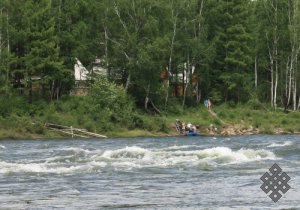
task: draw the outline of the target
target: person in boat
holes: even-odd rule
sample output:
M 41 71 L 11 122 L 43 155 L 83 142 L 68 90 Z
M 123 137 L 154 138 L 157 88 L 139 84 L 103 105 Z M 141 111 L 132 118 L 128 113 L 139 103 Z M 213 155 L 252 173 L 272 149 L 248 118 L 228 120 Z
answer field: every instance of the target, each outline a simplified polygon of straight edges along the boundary
M 189 122 L 186 126 L 186 130 L 189 132 L 191 132 L 192 126 L 193 125 Z
M 193 125 L 191 124 L 189 128 L 187 133 L 185 134 L 188 136 L 198 136 L 199 134 L 198 130 L 196 130 L 200 127 L 199 126 Z
M 194 125 L 190 123 L 187 125 L 187 131 L 190 133 L 197 133 L 197 127 Z
M 193 133 L 197 133 L 197 126 L 196 125 L 192 125 L 192 131 Z
M 184 134 L 186 130 L 186 126 L 185 122 L 182 122 L 181 127 L 181 134 Z

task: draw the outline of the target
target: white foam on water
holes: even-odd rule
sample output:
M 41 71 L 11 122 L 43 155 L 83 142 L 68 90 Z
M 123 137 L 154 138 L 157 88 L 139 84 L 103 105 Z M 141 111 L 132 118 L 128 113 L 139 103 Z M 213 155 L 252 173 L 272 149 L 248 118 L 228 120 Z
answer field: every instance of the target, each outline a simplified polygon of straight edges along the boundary
M 62 191 L 56 193 L 56 195 L 63 195 L 61 196 L 68 195 L 78 195 L 82 193 L 78 190 L 76 189 L 66 189 Z
M 185 145 L 181 146 L 173 145 L 175 146 L 171 146 L 165 149 L 173 150 L 182 149 L 193 147 L 193 145 Z
M 227 147 L 218 147 L 188 151 L 177 150 L 175 151 L 170 151 L 168 147 L 166 150 L 148 150 L 143 148 L 137 147 L 127 147 L 122 149 L 105 151 L 98 159 L 103 158 L 112 162 L 114 166 L 122 166 L 122 164 L 127 167 L 170 166 L 179 165 L 183 164 L 189 166 L 197 165 L 200 163 L 207 163 L 212 165 L 237 164 L 248 162 L 256 161 L 266 159 L 276 159 L 276 156 L 271 151 L 263 150 L 242 149 L 234 151 Z
M 144 158 L 147 154 L 151 153 L 151 151 L 140 147 L 134 146 L 132 147 L 127 147 L 122 149 L 114 150 L 109 150 L 105 151 L 102 155 L 102 157 L 107 158 L 114 158 L 114 159 L 118 158 L 129 159 L 140 159 Z
M 99 170 L 107 165 L 106 163 L 98 163 L 92 162 L 85 164 L 77 165 L 73 165 L 69 166 L 60 164 L 36 163 L 14 163 L 0 162 L 0 174 L 3 173 L 5 174 L 10 173 L 47 173 L 62 174 L 83 173 L 95 171 L 99 171 Z
M 280 147 L 291 146 L 293 143 L 290 141 L 286 141 L 283 143 L 272 143 L 272 144 L 267 146 L 268 148 L 271 147 Z
M 0 149 L 5 149 L 6 147 L 2 145 L 0 145 Z
M 50 163 L 63 162 L 69 162 L 68 160 L 74 157 L 75 156 L 71 156 L 72 155 L 68 156 L 57 156 L 46 158 L 45 161 L 46 163 Z M 40 163 L 42 160 L 39 160 Z
M 64 153 L 62 152 L 73 154 L 88 154 L 92 152 L 90 150 L 74 147 L 69 147 L 67 148 L 56 149 L 55 151 L 58 151 Z
M 268 159 L 277 159 L 273 152 L 266 150 L 241 149 L 235 151 L 227 147 L 216 147 L 204 149 L 192 146 L 175 146 L 171 147 L 173 150 L 168 147 L 161 149 L 147 149 L 135 146 L 112 150 L 105 150 L 107 151 L 95 150 L 91 151 L 78 148 L 71 148 L 63 149 L 57 154 L 55 156 L 42 159 L 38 159 L 22 160 L 22 162 L 0 162 L 0 173 L 47 173 L 62 174 L 85 173 L 100 172 L 105 170 L 105 167 L 112 167 L 116 170 L 130 170 L 134 168 L 161 167 L 167 167 L 186 168 L 191 167 L 202 168 L 217 167 L 221 165 L 238 164 Z M 66 153 L 63 151 L 72 151 Z
M 174 153 L 175 155 L 180 156 L 197 156 L 199 160 L 204 160 L 210 162 L 214 162 L 220 164 L 225 164 L 242 163 L 260 160 L 263 159 L 275 159 L 276 157 L 272 152 L 265 150 L 239 149 L 241 150 L 235 151 L 234 151 L 227 147 L 213 147 L 215 148 L 210 148 L 202 150 L 190 151 L 178 151 Z
M 175 146 L 171 146 L 167 148 L 157 149 L 160 150 L 177 150 L 182 149 L 197 148 L 203 148 L 203 146 L 195 145 L 181 145 L 183 146 L 173 145 Z

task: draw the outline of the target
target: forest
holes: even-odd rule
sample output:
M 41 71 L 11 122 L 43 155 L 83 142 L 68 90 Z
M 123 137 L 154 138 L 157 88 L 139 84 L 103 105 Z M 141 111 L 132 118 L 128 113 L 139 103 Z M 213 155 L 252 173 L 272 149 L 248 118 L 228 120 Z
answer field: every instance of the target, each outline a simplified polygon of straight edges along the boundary
M 300 0 L 100 0 L 1 0 L 0 5 L 0 113 L 3 117 L 16 110 L 18 106 L 27 107 L 36 103 L 51 104 L 66 100 L 74 86 L 74 66 L 76 57 L 90 70 L 95 57 L 101 59 L 101 66 L 107 70 L 108 78 L 96 78 L 90 81 L 90 96 L 83 99 L 95 109 L 101 109 L 111 113 L 110 119 L 119 119 L 114 113 L 123 112 L 128 108 L 129 111 L 135 108 L 157 114 L 192 106 L 208 98 L 215 104 L 246 104 L 251 102 L 266 104 L 274 109 L 300 110 L 300 64 L 298 60 L 300 48 Z

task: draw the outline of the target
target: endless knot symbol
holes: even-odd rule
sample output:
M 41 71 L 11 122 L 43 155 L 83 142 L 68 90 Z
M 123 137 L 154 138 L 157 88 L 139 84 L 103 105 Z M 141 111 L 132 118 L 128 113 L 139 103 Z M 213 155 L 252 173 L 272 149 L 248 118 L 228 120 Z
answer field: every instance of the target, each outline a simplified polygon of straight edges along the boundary
M 271 191 L 271 194 L 268 196 L 276 203 L 282 196 L 282 194 L 278 191 L 281 191 L 284 195 L 291 187 L 287 183 L 291 178 L 284 172 L 282 172 L 282 170 L 276 163 L 268 170 L 270 171 L 272 175 L 271 175 L 267 172 L 260 178 L 264 183 L 262 184 L 260 188 L 267 194 Z

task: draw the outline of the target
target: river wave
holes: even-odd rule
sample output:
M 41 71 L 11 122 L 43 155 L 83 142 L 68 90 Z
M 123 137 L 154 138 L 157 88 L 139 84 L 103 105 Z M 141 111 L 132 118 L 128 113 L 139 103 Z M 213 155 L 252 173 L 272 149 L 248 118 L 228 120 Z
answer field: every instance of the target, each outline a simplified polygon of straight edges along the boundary
M 201 165 L 218 167 L 219 166 L 231 164 L 240 164 L 262 160 L 274 160 L 278 157 L 271 151 L 262 149 L 258 150 L 244 148 L 237 150 L 233 150 L 228 147 L 215 147 L 203 149 L 196 149 L 193 145 L 187 146 L 173 146 L 160 149 L 148 149 L 136 146 L 126 147 L 113 150 L 90 150 L 72 147 L 73 148 L 64 148 L 52 151 L 53 156 L 45 159 L 23 160 L 16 162 L 10 162 L 0 161 L 0 173 L 18 173 L 22 172 L 27 173 L 52 173 L 59 174 L 82 173 L 99 172 L 105 170 L 105 167 L 109 166 L 118 169 L 126 169 L 150 167 L 165 167 L 178 166 L 195 167 Z M 194 150 L 184 150 L 182 149 L 194 148 Z

